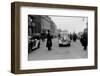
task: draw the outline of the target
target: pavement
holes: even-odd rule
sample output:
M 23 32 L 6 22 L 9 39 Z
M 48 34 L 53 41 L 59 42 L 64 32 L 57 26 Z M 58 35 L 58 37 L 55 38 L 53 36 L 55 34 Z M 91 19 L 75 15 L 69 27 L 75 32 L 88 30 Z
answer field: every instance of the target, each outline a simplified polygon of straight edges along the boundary
M 28 60 L 49 60 L 64 59 L 74 59 L 87 58 L 88 56 L 88 51 L 83 49 L 83 48 L 79 40 L 78 40 L 75 42 L 71 41 L 71 46 L 69 47 L 59 47 L 58 44 L 58 39 L 56 38 L 54 39 L 52 39 L 52 49 L 53 50 L 49 51 L 48 50 L 46 47 L 46 39 L 43 43 L 41 40 L 40 47 L 40 48 L 28 54 Z

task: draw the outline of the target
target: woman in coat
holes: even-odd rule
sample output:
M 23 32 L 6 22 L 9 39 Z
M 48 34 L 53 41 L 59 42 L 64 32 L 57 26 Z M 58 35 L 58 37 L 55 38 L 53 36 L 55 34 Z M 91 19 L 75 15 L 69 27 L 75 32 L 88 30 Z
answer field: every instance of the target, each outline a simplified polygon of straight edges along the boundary
M 47 46 L 48 50 L 51 50 L 52 44 L 52 36 L 50 35 L 50 31 L 48 29 L 47 39 L 46 48 Z

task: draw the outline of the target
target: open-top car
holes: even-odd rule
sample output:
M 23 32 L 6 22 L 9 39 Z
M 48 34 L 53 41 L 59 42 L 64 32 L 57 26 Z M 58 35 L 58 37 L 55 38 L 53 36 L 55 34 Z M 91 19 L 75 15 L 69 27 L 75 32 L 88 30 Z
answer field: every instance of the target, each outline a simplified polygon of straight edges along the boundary
M 59 35 L 58 39 L 59 47 L 62 46 L 66 46 L 70 47 L 71 41 L 69 37 L 67 32 L 61 32 Z

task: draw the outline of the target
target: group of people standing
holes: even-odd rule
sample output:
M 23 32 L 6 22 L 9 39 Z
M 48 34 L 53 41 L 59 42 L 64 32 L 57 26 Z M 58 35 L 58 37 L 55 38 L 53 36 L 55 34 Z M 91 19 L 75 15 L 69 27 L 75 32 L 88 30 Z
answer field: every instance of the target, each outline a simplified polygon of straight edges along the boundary
M 75 33 L 69 35 L 70 39 L 74 41 L 72 42 L 76 42 L 77 39 L 79 39 L 81 44 L 82 45 L 84 50 L 87 50 L 88 40 L 88 36 L 87 31 L 84 31 L 80 37 L 78 38 L 77 34 Z
M 70 40 L 73 40 L 75 42 L 77 40 L 77 36 L 75 32 L 72 34 L 70 32 L 69 36 Z

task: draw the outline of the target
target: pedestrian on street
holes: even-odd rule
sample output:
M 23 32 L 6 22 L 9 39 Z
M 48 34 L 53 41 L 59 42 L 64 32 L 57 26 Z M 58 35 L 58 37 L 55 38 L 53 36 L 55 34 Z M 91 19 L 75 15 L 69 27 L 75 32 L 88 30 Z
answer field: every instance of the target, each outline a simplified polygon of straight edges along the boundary
M 69 34 L 70 40 L 72 40 L 72 34 L 71 33 Z
M 77 36 L 75 32 L 73 34 L 73 41 L 76 42 L 77 38 Z
M 52 37 L 50 33 L 50 30 L 48 30 L 47 39 L 46 48 L 47 46 L 48 50 L 51 50 L 52 44 Z
M 46 34 L 42 33 L 41 34 L 41 38 L 43 43 L 45 40 L 44 34 L 45 35 Z
M 84 32 L 80 39 L 80 41 L 82 45 L 84 48 L 84 50 L 87 50 L 87 46 L 88 42 L 87 32 Z

